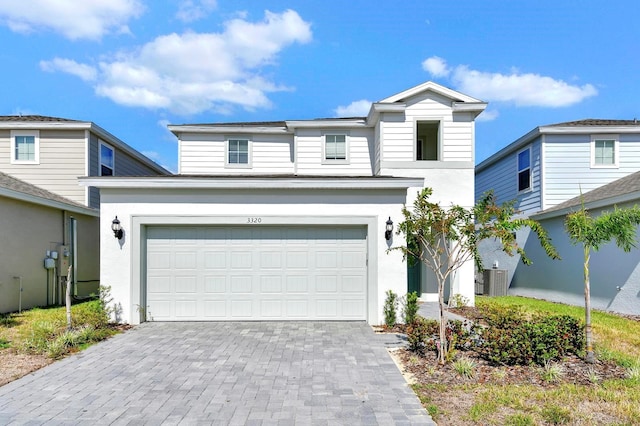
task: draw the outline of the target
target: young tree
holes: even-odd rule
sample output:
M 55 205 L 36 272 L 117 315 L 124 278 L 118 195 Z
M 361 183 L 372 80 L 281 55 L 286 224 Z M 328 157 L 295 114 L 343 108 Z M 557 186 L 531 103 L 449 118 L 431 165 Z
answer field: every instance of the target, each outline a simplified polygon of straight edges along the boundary
M 513 218 L 516 213 L 513 201 L 498 207 L 494 193 L 487 192 L 471 209 L 456 205 L 446 208 L 428 200 L 432 193 L 431 188 L 424 188 L 418 195 L 411 210 L 403 206 L 402 213 L 405 219 L 399 225 L 397 233 L 405 235 L 406 245 L 393 247 L 389 250 L 400 250 L 406 258 L 412 256 L 423 263 L 435 273 L 438 284 L 439 318 L 440 322 L 439 337 L 439 363 L 444 363 L 449 349 L 446 337 L 446 328 L 444 290 L 447 280 L 454 278 L 456 271 L 469 261 L 474 260 L 478 269 L 482 270 L 482 262 L 478 249 L 478 243 L 483 239 L 492 237 L 501 240 L 503 251 L 510 255 L 518 253 L 525 264 L 532 263 L 524 251 L 516 242 L 515 231 L 524 227 L 530 227 L 538 237 L 546 253 L 555 260 L 559 257 L 546 232 L 537 221 L 526 218 Z
M 586 355 L 586 362 L 595 363 L 595 355 L 593 350 L 591 318 L 590 289 L 590 275 L 589 266 L 591 250 L 598 251 L 601 245 L 609 242 L 615 239 L 617 246 L 628 253 L 636 242 L 636 228 L 640 223 L 640 208 L 636 207 L 621 209 L 615 208 L 613 212 L 605 212 L 596 218 L 591 217 L 583 204 L 581 209 L 567 215 L 565 222 L 565 227 L 573 245 L 581 243 L 583 247 L 584 259 L 583 271 L 584 275 L 585 321 Z

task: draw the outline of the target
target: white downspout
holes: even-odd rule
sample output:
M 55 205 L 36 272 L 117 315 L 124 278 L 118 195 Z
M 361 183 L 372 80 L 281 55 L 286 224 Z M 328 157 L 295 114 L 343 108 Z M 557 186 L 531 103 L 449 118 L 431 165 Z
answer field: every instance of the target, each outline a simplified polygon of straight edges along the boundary
M 14 276 L 13 278 L 17 280 L 19 280 L 19 313 L 21 313 L 21 306 L 23 287 L 23 277 L 21 276 Z

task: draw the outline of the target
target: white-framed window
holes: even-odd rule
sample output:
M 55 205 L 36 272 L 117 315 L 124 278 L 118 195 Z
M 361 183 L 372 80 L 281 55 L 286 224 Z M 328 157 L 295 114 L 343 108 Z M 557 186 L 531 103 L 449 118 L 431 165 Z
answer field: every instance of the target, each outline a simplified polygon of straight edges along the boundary
M 11 163 L 18 164 L 39 164 L 39 131 L 35 130 L 24 131 L 22 130 L 12 130 L 10 134 L 11 142 Z
M 531 190 L 532 185 L 531 172 L 531 149 L 530 147 L 518 152 L 517 157 L 517 176 L 518 192 L 522 192 Z
M 415 128 L 415 161 L 438 161 L 440 158 L 440 152 L 441 124 L 440 120 L 417 120 Z
M 619 151 L 618 135 L 598 135 L 591 137 L 591 167 L 596 168 L 614 168 L 618 167 Z
M 115 169 L 115 153 L 113 148 L 100 140 L 99 147 L 99 176 L 113 176 Z
M 345 164 L 349 162 L 349 136 L 345 133 L 324 133 L 324 140 L 322 148 L 322 162 L 326 164 L 332 163 L 330 164 L 338 163 Z
M 246 138 L 228 138 L 226 145 L 226 165 L 230 167 L 251 167 L 251 141 Z

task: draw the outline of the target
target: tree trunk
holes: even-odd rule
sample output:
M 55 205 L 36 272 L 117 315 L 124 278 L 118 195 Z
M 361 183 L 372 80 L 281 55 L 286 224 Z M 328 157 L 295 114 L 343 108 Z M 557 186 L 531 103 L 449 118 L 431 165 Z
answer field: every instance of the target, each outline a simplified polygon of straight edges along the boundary
M 587 363 L 595 363 L 595 357 L 593 349 L 592 338 L 591 317 L 590 294 L 589 259 L 590 261 L 590 247 L 587 245 L 584 246 L 584 282 L 585 286 L 584 290 L 585 300 L 585 316 L 586 360 Z
M 439 328 L 440 348 L 438 356 L 439 356 L 439 363 L 444 365 L 446 361 L 446 356 L 448 349 L 447 345 L 446 332 L 445 304 L 444 301 L 444 289 L 445 285 L 444 281 L 442 277 L 438 277 L 439 281 Z
M 66 282 L 66 309 L 67 325 L 67 329 L 70 330 L 72 329 L 71 306 L 71 287 L 70 283 L 71 275 L 71 266 L 69 266 Z

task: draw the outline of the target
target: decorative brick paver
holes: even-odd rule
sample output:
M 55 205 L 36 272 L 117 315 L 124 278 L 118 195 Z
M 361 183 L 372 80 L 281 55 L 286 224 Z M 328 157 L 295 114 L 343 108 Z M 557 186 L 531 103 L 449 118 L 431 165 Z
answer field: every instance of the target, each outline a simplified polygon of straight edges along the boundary
M 404 380 L 385 348 L 402 341 L 393 335 L 376 335 L 367 324 L 355 322 L 335 322 L 155 323 L 151 321 L 0 388 L 0 424 L 93 424 L 268 425 L 351 425 L 434 424 Z

